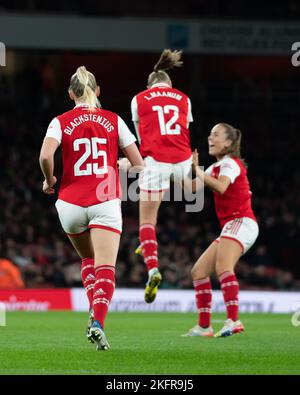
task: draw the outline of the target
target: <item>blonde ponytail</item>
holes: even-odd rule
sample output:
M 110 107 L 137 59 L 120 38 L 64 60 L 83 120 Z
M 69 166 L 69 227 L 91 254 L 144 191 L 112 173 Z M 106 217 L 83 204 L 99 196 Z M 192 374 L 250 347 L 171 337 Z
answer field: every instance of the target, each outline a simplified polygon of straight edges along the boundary
M 166 71 L 173 68 L 177 67 L 181 67 L 183 63 L 183 61 L 181 61 L 182 51 L 178 51 L 178 50 L 173 51 L 169 49 L 165 49 L 162 53 L 158 61 L 153 68 L 154 72 L 162 71 Z
M 164 82 L 168 83 L 171 82 L 169 75 L 166 71 L 177 67 L 181 67 L 183 65 L 183 61 L 181 61 L 182 51 L 176 51 L 178 50 L 173 51 L 169 49 L 165 49 L 162 53 L 158 61 L 153 68 L 153 72 L 149 75 L 148 80 L 148 85 L 150 86 L 156 83 Z
M 245 160 L 241 158 L 241 147 L 242 133 L 240 129 L 238 129 L 231 125 L 226 123 L 220 123 L 225 129 L 226 137 L 231 141 L 231 145 L 226 149 L 225 149 L 223 153 L 240 159 L 244 164 L 247 167 Z
M 85 66 L 81 66 L 77 68 L 75 75 L 74 73 L 71 78 L 70 87 L 69 89 L 73 91 L 77 99 L 89 105 L 89 110 L 94 111 L 96 107 L 101 107 L 100 103 L 96 95 L 97 83 L 95 78 L 93 74 L 87 70 Z

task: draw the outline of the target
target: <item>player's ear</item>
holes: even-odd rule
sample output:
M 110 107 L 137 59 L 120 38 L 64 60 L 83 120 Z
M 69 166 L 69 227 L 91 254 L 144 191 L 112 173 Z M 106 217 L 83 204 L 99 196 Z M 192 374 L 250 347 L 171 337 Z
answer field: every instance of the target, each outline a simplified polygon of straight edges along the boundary
M 97 97 L 101 96 L 100 95 L 100 86 L 97 86 L 96 91 L 95 92 Z

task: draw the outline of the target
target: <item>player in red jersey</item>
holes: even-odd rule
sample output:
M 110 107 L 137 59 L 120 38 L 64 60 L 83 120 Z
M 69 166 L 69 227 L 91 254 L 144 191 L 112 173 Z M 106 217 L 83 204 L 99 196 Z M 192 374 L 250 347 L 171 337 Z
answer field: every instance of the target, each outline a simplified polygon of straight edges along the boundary
M 140 245 L 135 252 L 142 254 L 147 267 L 149 276 L 145 291 L 145 301 L 149 303 L 153 302 L 156 296 L 157 290 L 162 278 L 158 268 L 158 262 L 156 228 L 158 210 L 165 192 L 169 189 L 171 179 L 181 184 L 191 170 L 192 156 L 190 144 L 189 123 L 193 121 L 190 100 L 184 93 L 172 87 L 172 81 L 165 71 L 182 65 L 181 51 L 164 50 L 158 62 L 149 76 L 147 89 L 138 94 L 133 98 L 131 103 L 132 117 L 140 144 L 140 151 L 145 161 L 146 167 L 140 181 L 140 228 L 139 233 Z
M 122 220 L 118 168 L 117 163 L 119 146 L 123 151 L 125 155 L 133 166 L 143 166 L 143 161 L 135 143 L 135 138 L 124 122 L 117 114 L 100 108 L 100 104 L 97 98 L 101 92 L 93 74 L 87 71 L 82 65 L 71 78 L 69 90 L 70 98 L 75 101 L 75 108 L 53 119 L 48 128 L 40 153 L 40 165 L 45 178 L 43 185 L 44 193 L 51 194 L 55 193 L 54 186 L 57 180 L 54 175 L 54 155 L 60 144 L 62 149 L 63 173 L 56 206 L 60 221 L 71 242 L 82 260 L 81 274 L 83 284 L 86 290 L 90 306 L 90 317 L 87 334 L 90 341 L 97 343 L 97 350 L 107 350 L 109 346 L 103 328 L 109 305 L 113 295 L 115 284 L 115 266 L 122 227 Z
M 240 156 L 241 132 L 232 126 L 224 123 L 220 123 L 213 127 L 208 138 L 209 154 L 216 157 L 217 161 L 204 172 L 198 165 L 198 154 L 196 150 L 193 154 L 193 163 L 196 176 L 202 180 L 204 185 L 213 190 L 216 213 L 222 229 L 220 236 L 204 251 L 192 269 L 192 275 L 196 296 L 196 302 L 199 314 L 198 324 L 189 331 L 185 336 L 213 336 L 213 330 L 210 325 L 211 315 L 212 290 L 210 280 L 211 273 L 215 273 L 219 279 L 227 312 L 227 319 L 223 327 L 214 337 L 223 337 L 244 331 L 243 325 L 238 319 L 238 298 L 239 286 L 234 271 L 235 266 L 242 254 L 246 253 L 254 243 L 259 233 L 258 226 L 251 205 L 251 193 L 247 176 L 247 171 L 244 163 Z

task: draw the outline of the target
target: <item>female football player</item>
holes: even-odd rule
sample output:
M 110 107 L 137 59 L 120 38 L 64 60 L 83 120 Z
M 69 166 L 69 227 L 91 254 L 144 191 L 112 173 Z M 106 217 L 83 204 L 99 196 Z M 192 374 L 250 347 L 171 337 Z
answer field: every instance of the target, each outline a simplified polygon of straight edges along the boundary
M 185 336 L 213 336 L 213 330 L 210 325 L 211 313 L 212 290 L 210 280 L 210 274 L 215 273 L 219 279 L 227 312 L 227 319 L 222 329 L 216 333 L 214 337 L 222 337 L 242 332 L 244 328 L 243 324 L 238 319 L 238 300 L 239 284 L 234 272 L 235 266 L 242 254 L 246 253 L 254 243 L 259 233 L 258 226 L 251 205 L 251 193 L 247 176 L 247 169 L 240 155 L 241 131 L 225 123 L 220 123 L 213 127 L 208 138 L 209 153 L 218 160 L 204 172 L 198 165 L 198 156 L 197 149 L 193 154 L 193 166 L 197 176 L 208 187 L 213 191 L 216 213 L 222 228 L 220 235 L 202 254 L 192 269 L 192 275 L 196 296 L 196 302 L 199 314 L 198 324 L 189 331 Z
M 191 102 L 187 95 L 172 87 L 172 82 L 166 71 L 182 65 L 181 52 L 166 49 L 162 53 L 160 58 L 148 78 L 147 89 L 138 94 L 132 99 L 131 106 L 132 115 L 140 145 L 140 151 L 145 161 L 145 168 L 144 173 L 140 180 L 140 201 L 139 205 L 140 217 L 140 224 L 139 233 L 140 245 L 136 251 L 142 255 L 148 270 L 148 280 L 145 290 L 145 301 L 149 303 L 153 302 L 156 296 L 157 290 L 162 278 L 158 268 L 158 262 L 156 228 L 158 210 L 165 192 L 170 188 L 170 178 L 181 184 L 191 169 L 192 157 L 189 132 L 189 122 L 193 121 L 191 110 Z
M 115 266 L 119 245 L 122 223 L 118 168 L 117 169 L 118 147 L 120 147 L 132 165 L 143 166 L 143 160 L 135 144 L 135 139 L 122 119 L 115 113 L 101 109 L 98 99 L 100 89 L 93 74 L 82 65 L 70 79 L 69 96 L 75 103 L 75 107 L 71 110 L 54 118 L 48 128 L 40 153 L 40 165 L 45 178 L 43 185 L 43 192 L 47 194 L 53 194 L 56 181 L 54 174 L 54 155 L 60 144 L 62 148 L 63 173 L 56 206 L 61 224 L 68 237 L 82 260 L 81 272 L 83 284 L 86 290 L 90 305 L 90 317 L 87 335 L 90 341 L 95 342 L 98 350 L 106 350 L 110 348 L 103 329 L 108 307 L 113 295 L 115 284 Z

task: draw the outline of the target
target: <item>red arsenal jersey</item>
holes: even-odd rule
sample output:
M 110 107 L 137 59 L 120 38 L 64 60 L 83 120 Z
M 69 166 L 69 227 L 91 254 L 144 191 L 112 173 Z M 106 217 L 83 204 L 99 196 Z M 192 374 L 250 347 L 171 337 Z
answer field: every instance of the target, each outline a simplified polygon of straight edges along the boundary
M 53 119 L 48 128 L 46 136 L 56 138 L 61 144 L 62 149 L 63 173 L 58 198 L 69 203 L 85 207 L 101 203 L 102 202 L 120 197 L 120 190 L 118 168 L 117 164 L 118 156 L 118 147 L 123 148 L 135 142 L 135 137 L 131 133 L 122 119 L 116 114 L 112 112 L 98 108 L 93 111 L 89 111 L 87 104 L 77 105 L 74 109 L 73 109 Z
M 225 156 L 223 159 L 210 166 L 205 172 L 209 175 L 217 179 L 221 176 L 226 176 L 232 181 L 223 195 L 213 191 L 216 213 L 222 228 L 225 224 L 227 222 L 236 218 L 247 217 L 256 220 L 251 204 L 251 199 L 252 193 L 250 190 L 249 182 L 247 176 L 247 170 L 241 160 L 233 157 Z
M 138 122 L 138 137 L 140 144 L 140 152 L 143 157 L 150 156 L 159 162 L 176 163 L 184 161 L 191 157 L 190 136 L 188 127 L 189 123 L 193 121 L 191 110 L 191 103 L 188 97 L 180 91 L 171 87 L 167 84 L 163 83 L 159 83 L 133 97 L 131 104 L 132 118 L 133 122 Z

